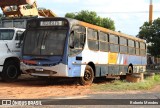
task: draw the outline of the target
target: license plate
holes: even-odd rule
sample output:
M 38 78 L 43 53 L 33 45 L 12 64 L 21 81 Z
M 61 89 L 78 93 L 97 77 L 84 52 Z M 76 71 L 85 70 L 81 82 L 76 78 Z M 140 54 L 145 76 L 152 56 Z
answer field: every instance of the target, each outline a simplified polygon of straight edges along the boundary
M 43 68 L 36 68 L 35 71 L 44 71 Z

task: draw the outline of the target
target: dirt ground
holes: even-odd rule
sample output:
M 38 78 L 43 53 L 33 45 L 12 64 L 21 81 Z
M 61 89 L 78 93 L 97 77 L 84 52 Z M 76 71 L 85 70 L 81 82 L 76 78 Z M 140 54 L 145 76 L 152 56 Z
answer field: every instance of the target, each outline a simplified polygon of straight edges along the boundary
M 22 75 L 16 82 L 10 83 L 6 83 L 0 80 L 0 98 L 2 99 L 6 98 L 26 99 L 45 98 L 57 96 L 66 96 L 81 95 L 91 93 L 90 86 L 81 86 L 74 83 L 73 80 L 68 80 L 70 79 L 63 81 L 59 80 L 57 81 L 49 80 L 49 81 L 46 79 L 33 77 L 28 75 Z
M 0 80 L 0 98 L 3 99 L 33 99 L 48 98 L 68 96 L 76 96 L 74 95 L 82 96 L 86 94 L 89 94 L 94 93 L 92 94 L 96 93 L 90 89 L 92 87 L 88 86 L 82 86 L 78 85 L 71 80 L 67 80 L 61 81 L 62 80 L 54 81 L 53 80 L 47 81 L 46 81 L 47 79 L 38 78 L 29 76 L 30 75 L 22 75 L 16 82 L 12 83 L 6 83 Z M 153 92 L 159 90 L 160 92 L 160 86 L 158 86 L 150 90 Z M 98 82 L 101 83 L 106 83 L 106 81 L 101 81 L 103 82 Z M 133 91 L 128 91 L 131 92 L 136 93 Z M 50 81 L 53 82 L 51 84 Z M 137 90 L 136 92 L 138 92 Z M 118 93 L 120 93 L 119 91 Z

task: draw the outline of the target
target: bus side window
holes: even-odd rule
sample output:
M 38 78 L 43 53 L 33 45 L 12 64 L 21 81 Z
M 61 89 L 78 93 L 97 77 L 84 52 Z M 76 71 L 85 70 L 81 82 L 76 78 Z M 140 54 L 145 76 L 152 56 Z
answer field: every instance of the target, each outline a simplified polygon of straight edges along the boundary
M 74 32 L 71 32 L 70 35 L 69 42 L 69 46 L 72 50 L 74 47 Z
M 141 42 L 140 43 L 140 54 L 141 56 L 145 56 L 146 54 L 146 47 L 145 43 Z
M 88 35 L 88 45 L 89 49 L 96 51 L 98 51 L 99 47 L 98 49 L 99 45 L 98 38 L 98 31 L 92 29 L 88 29 L 87 32 L 88 32 L 87 37 Z
M 82 47 L 82 49 L 85 43 L 85 34 L 81 33 L 80 34 L 80 47 Z
M 136 51 L 134 50 L 136 50 L 135 45 L 135 41 L 133 40 L 128 40 L 128 51 L 130 55 L 135 55 Z
M 118 39 L 119 37 L 115 35 L 110 34 L 109 37 L 109 42 L 110 52 L 119 52 L 119 46 Z
M 80 26 L 73 26 L 72 30 L 70 34 L 69 41 L 70 55 L 77 54 L 81 52 L 84 47 L 85 43 L 85 35 L 86 37 L 85 32 L 85 28 Z
M 75 48 L 82 48 L 80 45 L 80 33 L 77 31 L 75 31 L 74 34 L 74 44 Z
M 83 32 L 82 27 L 78 26 L 74 26 L 72 33 L 71 31 L 70 40 L 70 46 L 76 48 L 83 48 L 84 47 L 85 39 L 85 32 Z
M 138 49 L 140 48 L 139 43 L 140 42 L 136 41 L 136 55 L 139 55 L 140 54 L 140 50 Z
M 119 41 L 120 47 L 120 53 L 122 53 L 126 54 L 127 52 L 127 39 L 123 37 L 120 37 L 120 43 Z
M 108 41 L 108 34 L 107 34 L 103 32 L 99 32 L 99 50 L 105 52 L 107 52 L 109 50 Z

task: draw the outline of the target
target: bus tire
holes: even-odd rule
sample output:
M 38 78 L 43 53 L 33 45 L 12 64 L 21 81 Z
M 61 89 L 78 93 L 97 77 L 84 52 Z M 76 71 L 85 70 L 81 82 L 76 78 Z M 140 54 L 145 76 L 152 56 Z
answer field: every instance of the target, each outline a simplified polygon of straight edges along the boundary
M 133 73 L 133 68 L 130 64 L 128 67 L 128 73 L 132 73 L 131 74 Z
M 85 69 L 84 76 L 82 77 L 80 77 L 80 84 L 83 85 L 91 85 L 93 81 L 94 77 L 94 73 L 92 68 L 90 67 L 92 66 L 87 65 Z
M 11 60 L 13 61 L 7 61 L 5 64 L 2 72 L 1 75 L 2 80 L 4 80 L 6 82 L 12 82 L 16 80 L 17 80 L 17 79 L 20 74 L 20 67 L 18 62 Z

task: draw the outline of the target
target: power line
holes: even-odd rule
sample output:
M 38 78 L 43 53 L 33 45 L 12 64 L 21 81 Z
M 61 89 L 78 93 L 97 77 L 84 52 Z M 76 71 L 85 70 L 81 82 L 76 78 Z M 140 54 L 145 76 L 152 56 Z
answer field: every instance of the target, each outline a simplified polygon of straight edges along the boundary
M 149 13 L 149 11 L 129 11 L 131 12 L 127 11 L 129 12 L 125 11 L 127 12 L 98 12 L 96 13 L 103 14 L 124 14 L 122 13 L 130 14 L 143 13 Z M 155 13 L 160 13 L 160 11 L 152 11 Z

